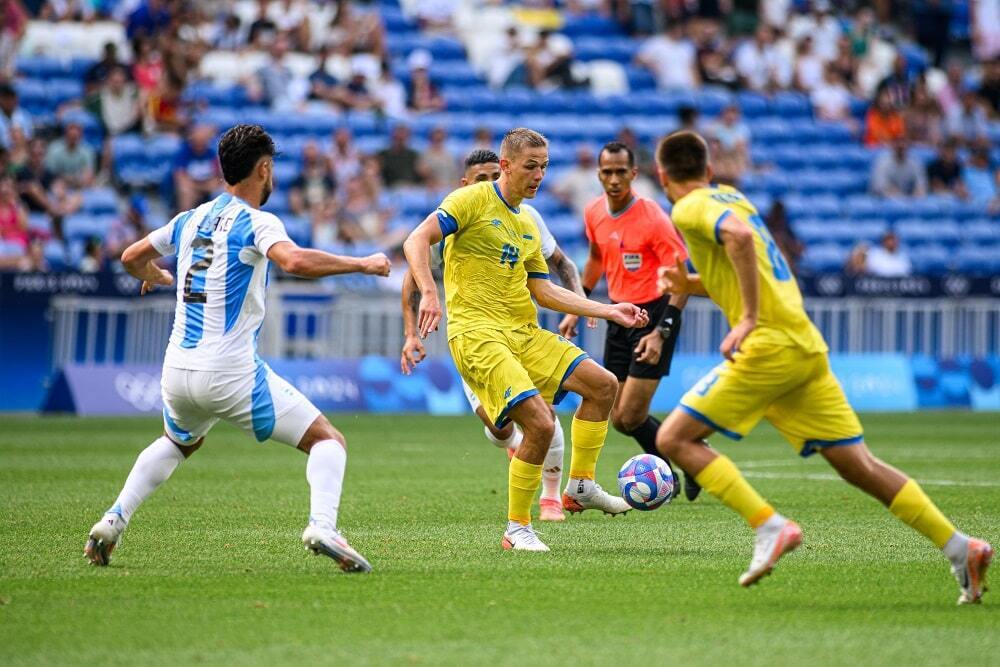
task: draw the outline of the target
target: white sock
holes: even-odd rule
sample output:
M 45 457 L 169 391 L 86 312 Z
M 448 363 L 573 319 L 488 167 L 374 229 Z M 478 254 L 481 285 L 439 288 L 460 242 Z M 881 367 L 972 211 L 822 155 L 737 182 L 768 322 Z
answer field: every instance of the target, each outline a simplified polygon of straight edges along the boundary
M 120 514 L 123 520 L 127 523 L 138 506 L 155 491 L 163 482 L 167 480 L 184 458 L 179 448 L 165 436 L 161 436 L 140 453 L 135 462 L 115 503 L 107 512 Z
M 505 439 L 499 439 L 494 436 L 488 427 L 484 427 L 484 432 L 488 440 L 496 446 L 500 448 L 507 448 L 515 451 L 523 439 L 523 435 L 520 429 L 515 425 L 510 436 Z
M 309 454 L 306 471 L 307 480 L 310 486 L 310 520 L 327 524 L 332 528 L 336 528 L 342 486 L 346 465 L 346 450 L 337 440 L 324 440 L 313 445 Z
M 942 548 L 943 553 L 952 563 L 960 565 L 964 563 L 968 556 L 968 549 L 969 537 L 957 529 Z
M 561 498 L 561 489 L 562 469 L 564 458 L 564 432 L 558 416 L 555 420 L 555 429 L 548 452 L 543 462 L 542 485 L 542 498 L 557 499 Z
M 777 532 L 782 528 L 787 520 L 783 516 L 776 512 L 760 526 L 757 529 L 758 532 Z

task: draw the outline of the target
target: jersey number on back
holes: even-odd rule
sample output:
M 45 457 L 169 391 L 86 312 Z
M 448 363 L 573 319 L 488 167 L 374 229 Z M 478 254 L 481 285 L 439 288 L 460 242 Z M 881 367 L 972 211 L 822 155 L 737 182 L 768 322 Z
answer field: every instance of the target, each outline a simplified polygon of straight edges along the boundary
M 192 247 L 193 251 L 201 248 L 205 248 L 204 256 L 191 264 L 185 278 L 183 296 L 184 303 L 207 303 L 207 297 L 206 293 L 202 291 L 194 291 L 192 287 L 194 279 L 198 274 L 202 274 L 208 270 L 212 263 L 214 256 L 214 246 L 212 238 L 207 237 L 196 236 L 192 243 Z
M 759 215 L 755 214 L 749 217 L 749 220 L 763 241 L 766 247 L 769 260 L 773 268 L 773 274 L 776 280 L 781 281 L 786 281 L 791 279 L 791 272 L 789 267 L 781 252 L 762 219 Z
M 508 264 L 511 269 L 513 269 L 515 265 L 519 260 L 520 250 L 518 247 L 511 244 L 504 244 L 500 258 L 500 265 Z

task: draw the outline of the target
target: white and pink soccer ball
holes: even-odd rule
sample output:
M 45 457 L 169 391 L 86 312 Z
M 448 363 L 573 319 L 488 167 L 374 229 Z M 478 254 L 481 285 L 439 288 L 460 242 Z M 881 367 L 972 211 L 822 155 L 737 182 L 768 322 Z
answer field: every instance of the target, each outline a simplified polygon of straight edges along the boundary
M 670 468 L 664 460 L 656 456 L 648 454 L 641 454 L 628 459 L 619 471 L 618 480 L 621 496 L 634 509 L 644 511 L 656 509 L 671 499 L 676 481 L 673 476 Z

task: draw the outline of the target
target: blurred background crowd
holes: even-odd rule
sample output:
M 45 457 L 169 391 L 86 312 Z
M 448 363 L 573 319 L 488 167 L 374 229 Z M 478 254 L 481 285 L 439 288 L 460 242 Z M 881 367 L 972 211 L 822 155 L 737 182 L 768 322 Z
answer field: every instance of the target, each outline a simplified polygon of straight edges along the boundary
M 544 132 L 552 142 L 550 171 L 537 204 L 564 249 L 581 261 L 585 250 L 581 209 L 601 191 L 595 170 L 602 143 L 616 138 L 635 148 L 640 170 L 636 192 L 660 199 L 651 155 L 657 137 L 680 127 L 695 128 L 709 138 L 717 180 L 741 187 L 760 207 L 790 263 L 800 272 L 844 271 L 853 276 L 1000 272 L 1000 0 L 882 0 L 872 3 L 813 0 L 530 0 L 520 3 L 468 0 L 381 0 L 374 2 L 283 0 L 0 0 L 0 269 L 24 271 L 115 270 L 121 249 L 173 215 L 207 200 L 222 188 L 214 141 L 235 122 L 260 122 L 274 135 L 282 152 L 277 164 L 278 189 L 266 208 L 280 215 L 297 241 L 350 254 L 386 249 L 399 258 L 400 241 L 459 179 L 462 159 L 474 147 L 495 148 L 505 129 L 522 123 Z

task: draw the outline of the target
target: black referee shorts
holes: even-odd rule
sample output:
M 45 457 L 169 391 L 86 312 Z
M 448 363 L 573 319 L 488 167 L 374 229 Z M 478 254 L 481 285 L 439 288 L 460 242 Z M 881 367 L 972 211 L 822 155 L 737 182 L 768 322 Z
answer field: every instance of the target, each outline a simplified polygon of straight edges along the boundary
M 660 358 L 657 364 L 640 363 L 636 361 L 635 349 L 641 338 L 655 330 L 663 320 L 669 301 L 669 294 L 652 302 L 637 305 L 649 313 L 649 324 L 643 328 L 626 328 L 612 322 L 608 322 L 603 365 L 616 376 L 619 382 L 624 382 L 627 377 L 658 380 L 669 373 L 671 362 L 676 340 L 676 333 L 664 342 Z

